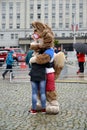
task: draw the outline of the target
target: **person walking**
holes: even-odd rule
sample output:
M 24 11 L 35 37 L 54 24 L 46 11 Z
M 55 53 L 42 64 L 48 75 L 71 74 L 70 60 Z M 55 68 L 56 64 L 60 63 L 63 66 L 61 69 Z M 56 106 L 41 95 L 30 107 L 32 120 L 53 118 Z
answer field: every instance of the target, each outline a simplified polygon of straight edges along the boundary
M 77 55 L 79 70 L 78 69 L 77 74 L 82 73 L 84 73 L 84 67 L 85 59 L 85 55 L 86 54 L 82 53 L 77 52 L 76 56 Z
M 12 67 L 14 60 L 13 54 L 14 52 L 12 49 L 9 53 L 8 51 L 8 54 L 6 58 L 6 70 L 5 70 L 3 74 L 2 72 L 2 76 L 4 80 L 5 79 L 5 75 L 6 75 L 8 71 L 12 72 Z M 12 77 L 13 79 L 13 74 Z

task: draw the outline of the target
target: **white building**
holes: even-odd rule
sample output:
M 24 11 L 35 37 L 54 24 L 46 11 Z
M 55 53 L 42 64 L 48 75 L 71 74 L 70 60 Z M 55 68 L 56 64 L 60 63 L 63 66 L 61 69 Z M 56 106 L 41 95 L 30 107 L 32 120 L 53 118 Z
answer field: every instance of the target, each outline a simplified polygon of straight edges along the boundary
M 60 37 L 68 37 L 72 36 L 73 32 L 71 26 L 72 24 L 76 25 L 78 25 L 78 31 L 76 32 L 74 28 L 74 34 L 75 32 L 77 36 L 81 36 L 87 34 L 87 0 L 0 0 L 0 47 L 6 47 L 19 46 L 19 42 L 18 44 L 19 38 L 23 38 L 26 37 L 27 34 L 31 34 L 32 32 L 31 22 L 38 20 L 48 24 L 52 29 L 55 34 L 55 36 Z

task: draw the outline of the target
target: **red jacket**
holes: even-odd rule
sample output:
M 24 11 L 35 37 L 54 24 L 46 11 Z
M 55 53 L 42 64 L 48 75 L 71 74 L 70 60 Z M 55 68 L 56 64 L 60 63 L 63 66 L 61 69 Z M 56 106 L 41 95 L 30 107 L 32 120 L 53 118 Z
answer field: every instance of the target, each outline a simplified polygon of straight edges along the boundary
M 78 62 L 85 62 L 85 54 L 81 53 L 77 53 Z

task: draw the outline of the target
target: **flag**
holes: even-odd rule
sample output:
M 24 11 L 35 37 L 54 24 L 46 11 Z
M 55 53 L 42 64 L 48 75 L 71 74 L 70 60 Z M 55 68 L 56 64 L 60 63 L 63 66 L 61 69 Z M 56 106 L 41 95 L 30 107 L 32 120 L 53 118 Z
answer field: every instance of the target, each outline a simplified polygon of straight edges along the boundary
M 70 25 L 72 26 L 72 31 L 74 31 L 74 24 Z
M 78 24 L 72 24 L 72 30 L 73 32 L 75 27 L 75 31 L 78 31 Z
M 76 28 L 75 28 L 77 32 L 78 30 L 78 24 L 76 24 Z

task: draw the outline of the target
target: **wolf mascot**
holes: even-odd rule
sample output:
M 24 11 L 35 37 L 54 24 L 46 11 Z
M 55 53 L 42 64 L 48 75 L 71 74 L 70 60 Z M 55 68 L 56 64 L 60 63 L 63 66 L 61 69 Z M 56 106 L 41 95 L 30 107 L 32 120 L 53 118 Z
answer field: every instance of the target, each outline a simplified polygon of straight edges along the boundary
M 50 27 L 47 25 L 37 21 L 36 21 L 32 23 L 32 25 L 34 29 L 33 39 L 39 39 L 37 40 L 36 40 L 30 44 L 30 48 L 36 52 L 34 58 L 33 56 L 30 60 L 31 65 L 33 63 L 42 64 L 46 64 L 47 62 L 48 66 L 46 68 L 47 78 L 46 95 L 47 100 L 46 109 L 46 113 L 53 114 L 57 114 L 59 111 L 59 104 L 57 100 L 57 96 L 55 84 L 55 81 L 59 76 L 64 66 L 65 57 L 63 52 L 58 52 L 60 53 L 56 54 L 53 51 L 54 43 L 54 35 Z M 44 50 L 43 54 L 38 54 L 39 51 L 43 50 Z M 37 106 L 37 110 L 39 108 L 40 110 L 40 105 L 38 102 Z

